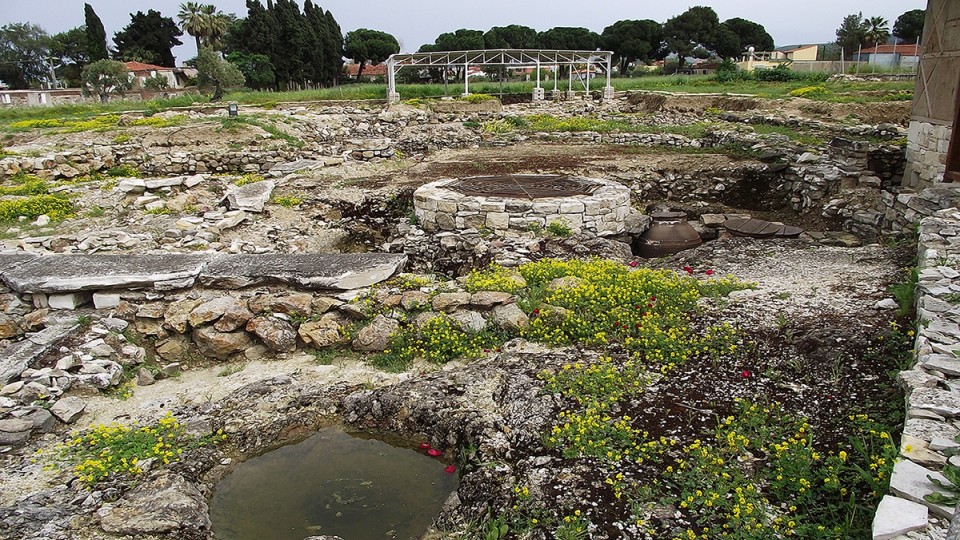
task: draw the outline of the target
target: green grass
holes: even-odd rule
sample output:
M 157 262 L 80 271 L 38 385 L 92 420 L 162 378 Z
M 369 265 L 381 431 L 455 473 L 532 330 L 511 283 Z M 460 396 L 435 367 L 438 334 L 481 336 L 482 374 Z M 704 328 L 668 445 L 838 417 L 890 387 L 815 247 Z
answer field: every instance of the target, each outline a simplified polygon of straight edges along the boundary
M 228 131 L 234 130 L 243 125 L 247 125 L 259 127 L 271 135 L 272 138 L 282 140 L 297 148 L 302 148 L 305 143 L 300 139 L 284 132 L 264 118 L 248 115 L 240 115 L 235 117 L 229 117 L 221 118 L 222 129 Z
M 186 94 L 172 98 L 147 101 L 117 101 L 104 104 L 76 104 L 47 107 L 22 107 L 0 108 L 0 130 L 13 131 L 11 124 L 24 121 L 49 120 L 56 122 L 73 122 L 86 126 L 85 122 L 95 122 L 96 117 L 130 111 L 144 111 L 147 116 L 174 108 L 209 104 L 208 97 L 196 94 Z M 792 91 L 809 86 L 811 81 L 773 82 L 747 81 L 718 82 L 712 76 L 657 76 L 612 79 L 611 84 L 617 91 L 634 90 L 663 91 L 687 93 L 747 94 L 763 98 L 787 98 Z M 386 84 L 348 84 L 326 89 L 283 92 L 239 91 L 227 94 L 224 101 L 272 108 L 283 102 L 327 101 L 334 100 L 385 100 Z M 826 92 L 811 97 L 820 101 L 837 102 L 876 102 L 910 100 L 915 83 L 910 80 L 876 82 L 822 82 Z M 398 85 L 398 91 L 404 100 L 420 100 L 448 95 L 457 96 L 462 92 L 462 85 L 450 84 L 445 88 L 443 84 Z M 530 93 L 535 86 L 535 82 L 508 82 L 501 85 L 495 82 L 471 83 L 471 93 L 496 95 L 501 92 L 512 94 Z M 600 91 L 607 82 L 602 78 L 591 80 L 589 86 L 592 91 Z M 584 88 L 582 83 L 574 80 L 574 90 L 582 92 Z M 553 88 L 552 81 L 544 81 L 541 85 L 549 91 Z M 566 81 L 560 81 L 559 89 L 566 91 Z

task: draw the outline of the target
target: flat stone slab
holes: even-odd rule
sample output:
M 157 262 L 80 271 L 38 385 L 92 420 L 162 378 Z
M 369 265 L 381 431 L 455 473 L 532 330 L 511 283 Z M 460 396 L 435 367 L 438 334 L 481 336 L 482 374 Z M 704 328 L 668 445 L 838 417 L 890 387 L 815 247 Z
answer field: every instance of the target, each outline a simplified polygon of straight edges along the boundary
M 12 254 L 0 254 L 0 273 L 1 273 L 33 260 L 38 257 L 35 255 L 23 253 L 14 253 Z
M 885 495 L 881 501 L 876 512 L 872 527 L 872 534 L 873 540 L 888 540 L 908 532 L 922 530 L 928 526 L 928 508 L 924 506 L 901 498 Z
M 324 167 L 324 162 L 320 161 L 304 159 L 294 161 L 275 165 L 268 171 L 271 176 L 281 176 L 295 172 L 320 168 Z
M 960 416 L 960 396 L 952 392 L 931 388 L 918 388 L 913 391 L 908 398 L 908 403 L 911 408 L 926 409 L 946 417 L 951 417 Z
M 29 335 L 26 339 L 12 344 L 0 353 L 0 384 L 6 384 L 20 376 L 23 371 L 31 366 L 37 359 L 57 346 L 61 341 L 79 330 L 80 326 L 77 321 L 53 324 L 39 332 Z
M 313 289 L 349 290 L 367 287 L 387 279 L 403 268 L 407 260 L 406 255 L 368 253 L 364 254 L 293 254 L 289 255 L 261 254 L 226 256 L 215 259 L 203 269 L 200 278 L 202 284 L 213 287 L 232 288 L 271 283 L 291 284 Z
M 941 473 L 927 469 L 909 460 L 900 460 L 895 464 L 890 483 L 890 490 L 898 496 L 925 506 L 937 515 L 948 519 L 952 517 L 954 509 L 925 501 L 922 497 L 941 489 L 930 481 L 929 476 L 949 485 L 949 482 Z
M 3 280 L 18 293 L 52 293 L 119 288 L 138 288 L 151 287 L 158 282 L 196 279 L 205 264 L 211 259 L 211 255 L 193 254 L 143 254 L 139 255 L 56 255 L 37 257 L 2 271 Z

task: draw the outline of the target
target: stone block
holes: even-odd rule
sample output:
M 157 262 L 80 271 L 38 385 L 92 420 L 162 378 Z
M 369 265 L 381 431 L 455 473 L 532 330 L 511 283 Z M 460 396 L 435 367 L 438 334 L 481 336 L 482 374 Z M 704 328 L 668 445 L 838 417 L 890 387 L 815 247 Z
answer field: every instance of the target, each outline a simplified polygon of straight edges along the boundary
M 509 223 L 510 215 L 502 212 L 491 212 L 486 214 L 485 226 L 491 229 L 498 230 L 505 230 L 509 228 Z
M 585 210 L 585 203 L 577 201 L 572 202 L 564 202 L 560 203 L 559 208 L 559 212 L 562 214 L 583 213 Z
M 95 309 L 111 309 L 119 306 L 121 298 L 120 293 L 115 293 L 97 292 L 93 294 L 93 301 Z
M 451 200 L 436 200 L 436 208 L 438 212 L 455 213 L 458 211 L 458 202 Z
M 912 531 L 924 530 L 928 524 L 928 508 L 920 504 L 889 495 L 885 495 L 878 506 L 873 522 L 872 533 L 873 540 L 888 540 Z
M 53 309 L 74 310 L 90 301 L 91 297 L 90 293 L 74 292 L 75 293 L 57 294 L 53 294 L 48 297 L 48 303 L 50 308 Z

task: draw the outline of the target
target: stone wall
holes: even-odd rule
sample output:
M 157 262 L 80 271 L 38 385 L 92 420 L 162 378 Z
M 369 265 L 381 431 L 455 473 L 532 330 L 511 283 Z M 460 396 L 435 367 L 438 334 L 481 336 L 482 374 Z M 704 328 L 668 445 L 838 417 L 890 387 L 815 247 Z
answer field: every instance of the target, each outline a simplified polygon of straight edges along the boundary
M 952 208 L 930 212 L 919 224 L 918 257 L 919 281 L 916 291 L 916 303 L 919 321 L 914 349 L 916 364 L 910 369 L 899 373 L 898 380 L 905 390 L 907 411 L 900 452 L 904 458 L 896 463 L 890 482 L 891 495 L 886 496 L 877 511 L 874 523 L 874 532 L 898 525 L 898 533 L 926 530 L 927 534 L 918 538 L 942 538 L 943 524 L 955 514 L 955 508 L 924 501 L 924 496 L 939 490 L 929 479 L 945 482 L 940 471 L 946 463 L 960 464 L 960 457 L 953 455 L 960 445 L 954 440 L 960 432 L 957 425 L 960 409 L 956 386 L 960 380 L 960 362 L 955 353 L 960 340 L 956 304 L 957 291 L 960 287 L 960 273 L 955 269 L 960 263 L 960 210 Z M 912 196 L 905 203 L 927 211 L 931 205 L 960 201 L 960 188 L 924 189 L 920 197 Z M 932 534 L 931 528 L 940 530 L 940 535 Z
M 929 121 L 912 120 L 909 127 L 907 153 L 906 152 L 907 172 L 903 179 L 903 186 L 911 188 L 921 188 L 938 182 L 942 182 L 951 135 L 953 130 L 952 125 L 937 124 Z

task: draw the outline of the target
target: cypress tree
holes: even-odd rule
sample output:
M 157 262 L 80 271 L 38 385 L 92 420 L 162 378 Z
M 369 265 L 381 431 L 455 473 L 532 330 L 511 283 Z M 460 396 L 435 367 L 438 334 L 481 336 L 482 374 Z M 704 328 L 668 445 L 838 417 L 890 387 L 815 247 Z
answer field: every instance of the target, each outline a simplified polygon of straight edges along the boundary
M 109 58 L 107 46 L 105 29 L 101 20 L 95 12 L 93 8 L 89 3 L 84 3 L 85 33 L 88 57 L 90 63 Z
M 327 31 L 331 42 L 331 46 L 325 49 L 328 56 L 325 64 L 327 71 L 327 75 L 326 79 L 336 84 L 340 76 L 343 64 L 344 38 L 340 27 L 332 14 L 329 10 L 324 14 L 327 21 Z
M 309 27 L 310 44 L 309 49 L 310 78 L 314 83 L 326 84 L 327 72 L 326 74 L 327 48 L 330 44 L 330 40 L 327 34 L 326 21 L 322 8 L 315 7 L 310 0 L 305 0 L 304 7 L 304 14 Z

